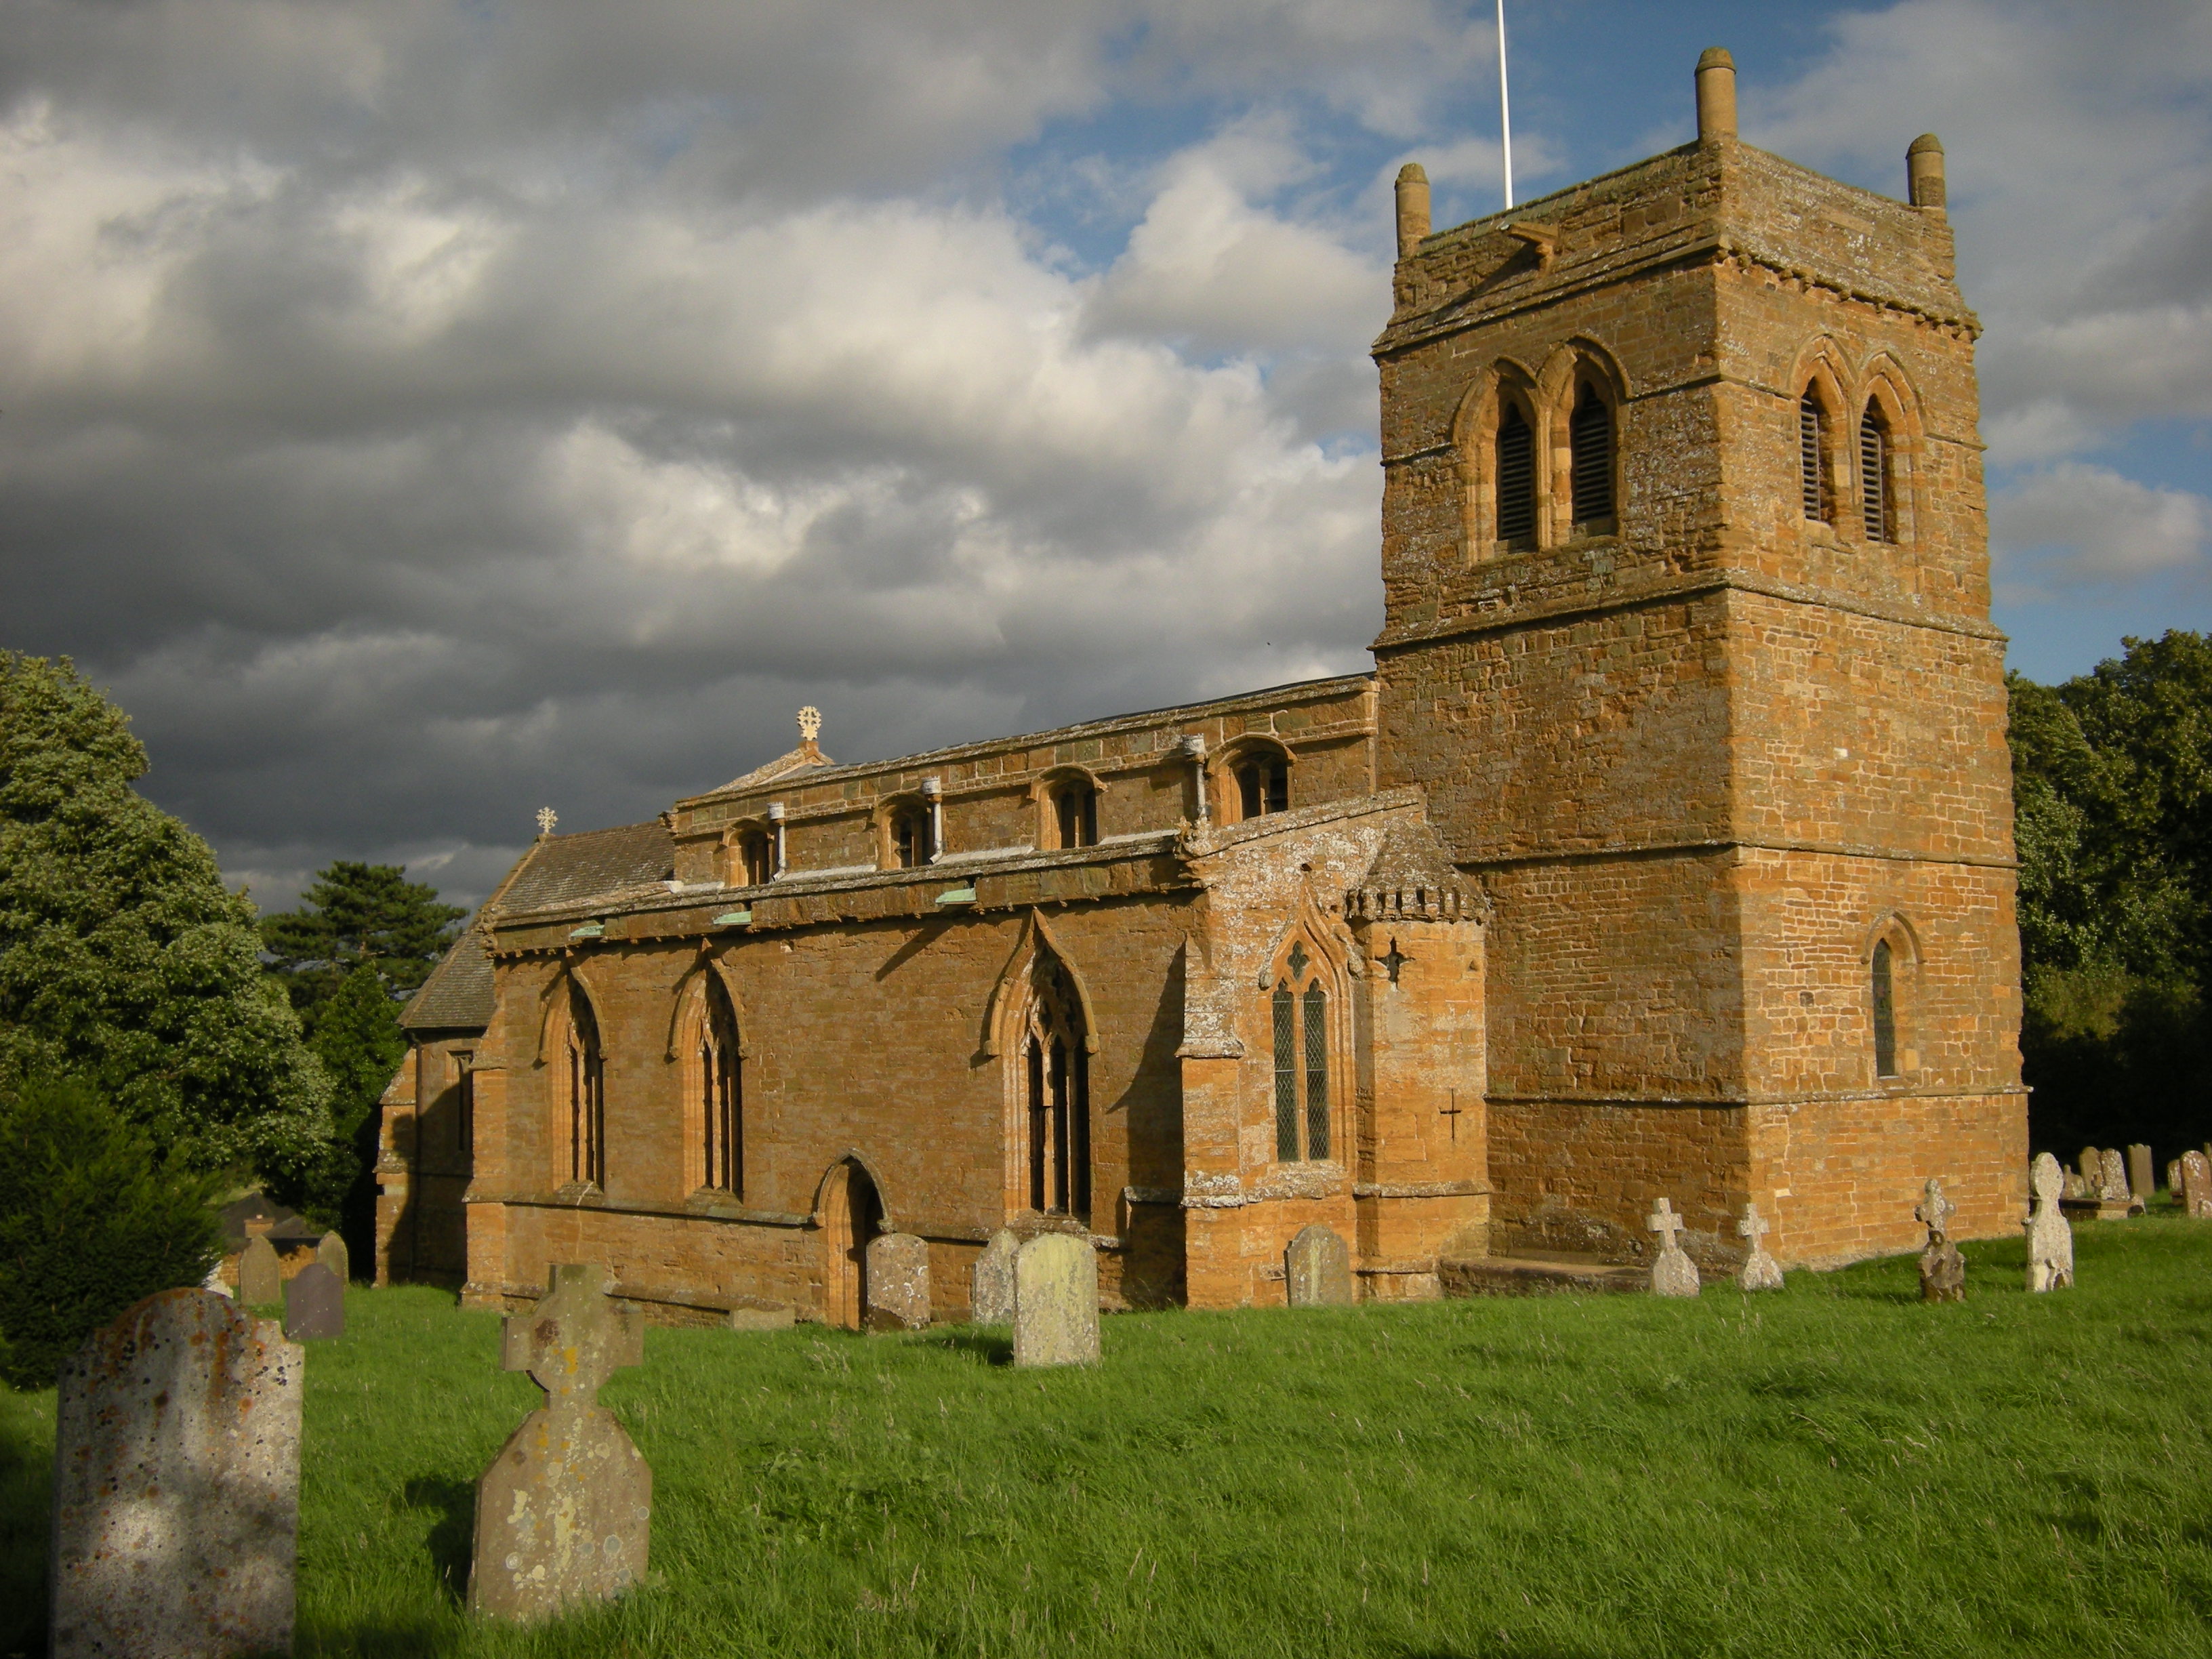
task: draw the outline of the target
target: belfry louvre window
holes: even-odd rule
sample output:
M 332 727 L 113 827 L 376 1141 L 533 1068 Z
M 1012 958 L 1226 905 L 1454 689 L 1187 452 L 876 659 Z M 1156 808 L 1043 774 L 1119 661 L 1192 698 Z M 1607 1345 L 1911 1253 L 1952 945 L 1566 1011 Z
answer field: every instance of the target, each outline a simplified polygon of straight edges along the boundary
M 1800 399 L 1800 454 L 1802 512 L 1807 520 L 1826 521 L 1829 516 L 1826 473 L 1826 414 L 1816 395 L 1809 390 Z
M 1287 763 L 1279 757 L 1261 756 L 1238 763 L 1233 772 L 1238 787 L 1239 819 L 1247 820 L 1288 810 L 1289 801 Z
M 1313 963 L 1300 943 L 1294 945 L 1271 999 L 1274 1075 L 1273 1098 L 1278 1162 L 1325 1161 L 1331 1156 L 1328 1073 L 1328 996 L 1316 974 L 1301 994 L 1294 988 Z
M 1535 527 L 1534 453 L 1534 434 L 1517 404 L 1508 403 L 1501 417 L 1496 443 L 1498 539 L 1509 546 L 1532 544 Z
M 1571 464 L 1572 518 L 1577 526 L 1612 518 L 1614 512 L 1613 415 L 1610 407 L 1590 384 L 1583 382 L 1569 423 Z
M 1872 1005 L 1875 1071 L 1879 1079 L 1898 1077 L 1893 980 L 1893 954 L 1890 944 L 1884 939 L 1875 944 L 1872 957 Z
M 605 1177 L 605 1066 L 595 1018 L 588 1002 L 572 988 L 569 995 L 568 1028 L 564 1047 L 565 1078 L 568 1123 L 568 1178 L 572 1182 L 593 1183 L 604 1187 Z
M 1896 540 L 1888 436 L 1877 406 L 1869 404 L 1860 422 L 1860 478 L 1864 532 L 1869 541 L 1887 543 Z

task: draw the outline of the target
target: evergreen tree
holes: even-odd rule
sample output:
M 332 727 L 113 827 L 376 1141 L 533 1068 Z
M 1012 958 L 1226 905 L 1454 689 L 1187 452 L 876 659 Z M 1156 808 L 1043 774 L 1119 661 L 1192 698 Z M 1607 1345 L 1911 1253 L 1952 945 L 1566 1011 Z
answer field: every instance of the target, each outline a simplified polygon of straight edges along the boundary
M 350 971 L 322 1008 L 311 1042 L 332 1083 L 331 1131 L 319 1160 L 296 1194 L 296 1206 L 321 1225 L 340 1227 L 364 1261 L 373 1249 L 378 1102 L 406 1053 L 407 1045 L 398 1023 L 398 1008 L 372 963 L 361 962 Z
M 269 1176 L 295 1174 L 311 1164 L 326 1132 L 329 1085 L 281 988 L 263 972 L 253 907 L 243 895 L 226 892 L 210 848 L 131 787 L 148 762 L 125 716 L 70 665 L 0 650 L 0 1091 L 30 1076 L 76 1077 L 144 1133 L 156 1154 L 198 1169 L 250 1168 Z
M 402 866 L 339 860 L 320 872 L 294 911 L 273 914 L 262 921 L 263 942 L 274 968 L 311 1030 L 321 1011 L 358 964 L 373 963 L 388 988 L 404 994 L 417 988 L 452 943 L 465 909 L 439 902 L 435 890 L 427 884 L 408 882 Z

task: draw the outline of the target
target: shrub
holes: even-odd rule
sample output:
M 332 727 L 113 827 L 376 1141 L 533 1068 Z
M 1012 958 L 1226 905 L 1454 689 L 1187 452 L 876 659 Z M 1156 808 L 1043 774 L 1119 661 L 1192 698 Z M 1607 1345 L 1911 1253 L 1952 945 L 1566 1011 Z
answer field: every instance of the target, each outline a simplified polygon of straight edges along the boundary
M 221 1256 L 220 1177 L 187 1170 L 155 1154 L 146 1137 L 81 1082 L 39 1079 L 24 1083 L 0 1107 L 0 1370 L 16 1387 L 50 1387 L 62 1362 L 94 1329 L 149 1294 L 201 1282 Z

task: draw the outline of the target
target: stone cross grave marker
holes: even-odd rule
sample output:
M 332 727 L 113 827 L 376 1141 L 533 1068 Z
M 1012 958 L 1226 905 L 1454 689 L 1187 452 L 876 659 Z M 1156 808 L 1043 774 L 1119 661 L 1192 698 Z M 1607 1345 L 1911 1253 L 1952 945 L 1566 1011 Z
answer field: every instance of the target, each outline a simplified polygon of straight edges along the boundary
M 1783 1273 L 1775 1259 L 1765 1250 L 1763 1241 L 1771 1224 L 1759 1214 L 1755 1202 L 1747 1201 L 1735 1227 L 1738 1234 L 1747 1241 L 1748 1253 L 1737 1279 L 1740 1288 L 1747 1291 L 1782 1289 L 1784 1282 Z
M 551 1267 L 548 1292 L 528 1312 L 507 1316 L 503 1324 L 502 1369 L 527 1371 L 546 1395 L 514 1432 L 478 1481 L 470 1605 L 476 1612 L 526 1622 L 550 1616 L 567 1604 L 611 1598 L 643 1577 L 648 1554 L 652 1471 L 617 1419 L 596 1401 L 598 1392 L 617 1368 L 642 1363 L 642 1320 L 635 1308 L 611 1300 L 605 1291 L 611 1276 L 599 1264 L 560 1264 Z
M 349 1282 L 351 1277 L 349 1249 L 343 1238 L 338 1232 L 332 1231 L 325 1233 L 318 1243 L 316 1253 L 317 1261 L 334 1274 L 341 1285 Z
M 2074 1280 L 2072 1231 L 2060 1207 L 2064 1185 L 2064 1173 L 2055 1157 L 2047 1152 L 2037 1156 L 2031 1170 L 2033 1203 L 2030 1216 L 2023 1224 L 2027 1234 L 2027 1289 L 2034 1293 L 2072 1286 Z
M 2204 1152 L 2192 1150 L 2180 1159 L 2184 1213 L 2193 1219 L 2212 1219 L 2212 1160 Z
M 1924 1302 L 1963 1302 L 1966 1266 L 1963 1257 L 1948 1238 L 1948 1227 L 1957 1206 L 1943 1194 L 1941 1179 L 1930 1178 L 1925 1184 L 1923 1200 L 1913 1212 L 1928 1230 L 1928 1244 L 1919 1261 Z
M 1677 1237 L 1686 1222 L 1673 1211 L 1670 1198 L 1658 1197 L 1654 1212 L 1647 1218 L 1647 1230 L 1661 1236 L 1661 1249 L 1651 1267 L 1651 1290 L 1656 1296 L 1693 1297 L 1699 1293 L 1700 1279 L 1698 1268 L 1680 1247 Z
M 290 1652 L 294 1622 L 303 1354 L 269 1321 L 258 1321 L 230 1297 L 202 1289 L 167 1291 L 139 1303 L 93 1335 L 62 1368 L 58 1401 L 52 1542 L 52 1650 L 56 1657 Z
M 931 1288 L 928 1244 L 921 1237 L 906 1233 L 884 1233 L 870 1240 L 866 1247 L 866 1328 L 879 1331 L 920 1330 L 928 1327 L 931 1313 Z
M 1009 1230 L 1002 1228 L 994 1232 L 972 1268 L 970 1320 L 975 1324 L 988 1326 L 1012 1324 L 1013 1319 L 1015 1262 L 1021 1241 Z
M 1342 1237 L 1326 1225 L 1313 1223 L 1300 1230 L 1285 1249 L 1286 1300 L 1290 1307 L 1351 1306 L 1354 1299 L 1348 1247 Z
M 342 1337 L 344 1333 L 343 1281 L 319 1261 L 307 1265 L 283 1285 L 285 1336 L 295 1341 Z
M 265 1236 L 257 1235 L 249 1239 L 240 1256 L 239 1268 L 238 1302 L 248 1307 L 274 1304 L 283 1300 L 281 1263 L 273 1246 Z
M 1097 1363 L 1101 1356 L 1096 1254 L 1088 1239 L 1063 1233 L 1046 1233 L 1030 1238 L 1021 1245 L 1016 1260 L 1013 1355 L 1017 1367 Z
M 2125 1149 L 2130 1186 L 2138 1210 L 2145 1209 L 2157 1189 L 2152 1150 L 2148 1145 L 2135 1144 Z

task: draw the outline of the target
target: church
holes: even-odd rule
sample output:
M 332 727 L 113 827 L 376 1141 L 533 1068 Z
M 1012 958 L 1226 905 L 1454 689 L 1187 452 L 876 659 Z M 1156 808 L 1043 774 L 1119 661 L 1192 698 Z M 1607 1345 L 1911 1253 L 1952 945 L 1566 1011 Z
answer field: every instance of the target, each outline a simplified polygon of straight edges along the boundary
M 862 1322 L 867 1241 L 888 1231 L 927 1240 L 936 1316 L 966 1316 L 969 1267 L 995 1230 L 1067 1231 L 1090 1241 L 1106 1308 L 1281 1306 L 1285 1243 L 1316 1221 L 1346 1238 L 1363 1300 L 1425 1299 L 1479 1285 L 1495 1263 L 1556 1273 L 1644 1258 L 1659 1198 L 1687 1218 L 1683 1246 L 1710 1272 L 1741 1260 L 1735 1217 L 1755 1200 L 1785 1266 L 1824 1266 L 1914 1246 L 1921 1184 L 1942 1177 L 1965 1237 L 2011 1233 L 2023 1213 L 2027 1157 L 2003 637 L 1991 623 L 1972 315 L 1957 290 L 1940 143 L 1910 145 L 1905 202 L 1833 181 L 1738 139 L 1732 63 L 1716 49 L 1698 64 L 1696 142 L 1498 214 L 1434 230 L 1421 169 L 1400 173 L 1392 313 L 1378 339 L 1383 607 L 1370 671 L 859 765 L 834 762 L 810 708 L 791 751 L 635 826 L 539 836 L 404 1012 L 411 1052 L 383 1102 L 377 1277 L 457 1284 L 471 1304 L 514 1308 L 542 1291 L 549 1262 L 599 1261 L 654 1319 Z

